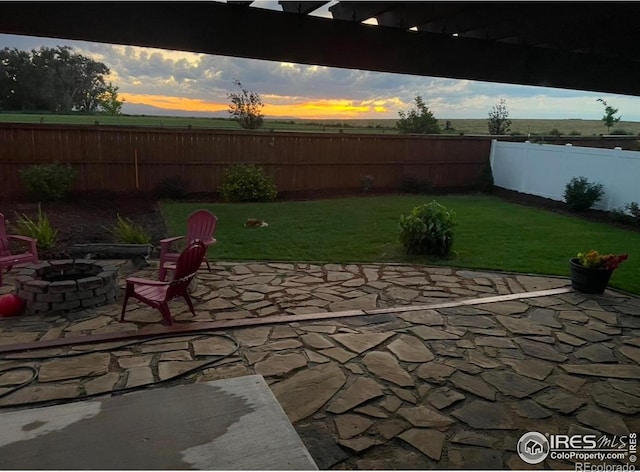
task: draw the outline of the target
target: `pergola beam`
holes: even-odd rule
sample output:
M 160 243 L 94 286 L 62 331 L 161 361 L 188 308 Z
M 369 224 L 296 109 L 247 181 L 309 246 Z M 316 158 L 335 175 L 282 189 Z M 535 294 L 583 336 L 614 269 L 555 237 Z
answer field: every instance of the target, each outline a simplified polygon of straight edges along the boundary
M 418 32 L 389 27 L 364 25 L 356 22 L 335 20 L 237 5 L 212 2 L 67 2 L 48 2 L 34 3 L 8 2 L 3 4 L 0 16 L 0 32 L 17 34 L 162 48 L 220 55 L 396 73 L 586 90 L 633 95 L 640 95 L 640 62 L 632 58 L 624 60 L 606 55 L 573 53 L 566 51 L 460 37 L 432 32 Z

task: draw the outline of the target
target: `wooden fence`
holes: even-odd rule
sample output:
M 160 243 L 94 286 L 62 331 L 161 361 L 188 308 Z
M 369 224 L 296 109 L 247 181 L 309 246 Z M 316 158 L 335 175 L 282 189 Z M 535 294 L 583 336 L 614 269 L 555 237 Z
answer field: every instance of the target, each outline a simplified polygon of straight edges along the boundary
M 234 164 L 249 163 L 262 166 L 281 192 L 324 190 L 357 190 L 362 188 L 362 176 L 372 176 L 374 189 L 399 188 L 404 178 L 411 177 L 428 180 L 437 188 L 462 188 L 472 186 L 489 160 L 491 137 L 390 135 L 375 135 L 295 133 L 134 127 L 78 126 L 31 124 L 0 124 L 0 198 L 15 198 L 24 195 L 25 189 L 19 177 L 19 170 L 35 164 L 59 163 L 71 165 L 79 171 L 72 189 L 80 191 L 104 190 L 117 192 L 152 191 L 166 178 L 179 177 L 186 183 L 188 192 L 217 192 L 226 167 Z

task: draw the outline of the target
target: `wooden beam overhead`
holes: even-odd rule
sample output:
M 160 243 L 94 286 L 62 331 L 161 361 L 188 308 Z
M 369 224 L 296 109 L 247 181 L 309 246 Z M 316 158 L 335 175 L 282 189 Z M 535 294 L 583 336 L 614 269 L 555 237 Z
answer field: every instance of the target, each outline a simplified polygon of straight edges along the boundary
M 291 13 L 295 13 L 305 15 L 309 14 L 326 4 L 330 2 L 326 1 L 282 1 L 282 0 L 278 2 L 282 8 L 284 12 Z
M 280 2 L 285 11 L 269 10 L 252 6 L 214 2 L 4 2 L 0 16 L 0 32 L 5 33 L 152 47 L 258 59 L 407 74 L 586 90 L 640 96 L 640 50 L 636 47 L 640 36 L 636 23 L 640 13 L 640 3 L 586 3 L 577 8 L 567 3 L 533 3 L 505 4 L 473 2 L 462 3 L 402 2 L 339 2 L 330 9 L 334 15 L 349 21 L 308 16 L 314 6 L 327 2 Z M 612 17 L 623 41 L 616 41 L 610 29 L 602 26 L 602 20 L 611 22 Z M 377 15 L 385 26 L 362 25 L 358 22 Z M 418 31 L 408 31 L 405 26 L 417 20 L 423 22 Z

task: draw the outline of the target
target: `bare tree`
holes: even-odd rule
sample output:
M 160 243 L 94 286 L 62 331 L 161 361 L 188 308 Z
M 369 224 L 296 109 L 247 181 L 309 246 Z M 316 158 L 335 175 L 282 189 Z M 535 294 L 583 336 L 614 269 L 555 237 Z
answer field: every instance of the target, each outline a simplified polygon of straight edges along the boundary
M 231 101 L 228 110 L 233 119 L 237 121 L 243 129 L 259 129 L 263 124 L 263 115 L 261 112 L 263 105 L 262 101 L 258 93 L 250 91 L 244 88 L 239 80 L 234 79 L 234 83 L 241 91 L 226 94 Z
M 619 110 L 619 109 L 611 107 L 604 99 L 600 98 L 596 100 L 601 102 L 605 108 L 605 114 L 601 119 L 604 123 L 607 128 L 607 133 L 610 134 L 611 128 L 621 120 L 622 116 L 615 117 Z

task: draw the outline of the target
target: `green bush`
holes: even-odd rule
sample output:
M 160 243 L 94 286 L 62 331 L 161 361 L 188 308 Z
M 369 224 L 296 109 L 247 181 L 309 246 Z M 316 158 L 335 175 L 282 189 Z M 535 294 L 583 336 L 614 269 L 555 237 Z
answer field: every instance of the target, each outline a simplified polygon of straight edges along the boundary
M 227 168 L 222 183 L 219 190 L 222 198 L 227 201 L 237 202 L 256 201 L 271 201 L 275 199 L 277 195 L 277 189 L 275 185 L 265 173 L 262 168 L 251 165 L 240 164 Z
M 155 189 L 156 197 L 177 200 L 184 199 L 187 195 L 187 186 L 183 179 L 179 177 L 167 177 L 158 184 Z
M 118 223 L 114 226 L 107 228 L 107 231 L 113 235 L 117 242 L 125 244 L 148 244 L 151 242 L 151 238 L 145 230 L 141 226 L 137 225 L 129 218 L 122 218 L 118 213 L 117 215 Z
M 640 227 L 640 204 L 637 202 L 632 202 L 627 204 L 620 208 L 615 209 L 610 211 L 609 215 L 611 219 L 620 223 L 636 226 Z
M 30 194 L 38 201 L 51 201 L 62 200 L 69 190 L 78 172 L 69 165 L 64 166 L 59 164 L 50 164 L 48 165 L 35 165 L 19 171 L 20 176 L 27 188 Z
M 411 133 L 422 134 L 438 134 L 442 132 L 437 119 L 425 104 L 421 96 L 415 96 L 415 104 L 413 108 L 407 112 L 402 111 L 398 111 L 399 119 L 396 123 L 396 127 L 401 134 L 407 134 Z
M 405 193 L 418 194 L 422 194 L 431 193 L 433 189 L 433 185 L 430 181 L 425 179 L 421 179 L 414 177 L 407 176 L 402 178 L 401 185 L 401 191 Z
M 611 135 L 633 135 L 633 133 L 629 131 L 620 128 L 616 128 L 609 133 Z
M 590 183 L 586 177 L 573 177 L 565 187 L 564 198 L 568 208 L 572 211 L 585 211 L 591 208 L 604 195 L 603 184 Z
M 409 215 L 400 217 L 400 240 L 408 254 L 423 254 L 443 256 L 449 255 L 454 241 L 454 234 L 453 229 L 457 225 L 455 213 L 435 201 L 414 208 Z
M 41 250 L 47 250 L 53 248 L 56 242 L 58 232 L 51 225 L 47 217 L 42 211 L 40 205 L 38 205 L 38 215 L 37 220 L 33 220 L 24 214 L 17 216 L 16 224 L 13 227 L 14 232 L 17 234 L 30 237 L 37 239 L 37 247 Z
M 373 188 L 374 178 L 372 175 L 362 175 L 360 181 L 361 179 L 361 190 L 364 192 L 368 192 Z

